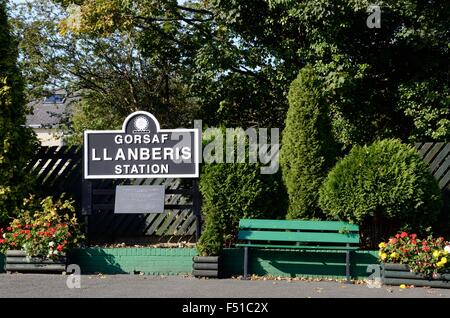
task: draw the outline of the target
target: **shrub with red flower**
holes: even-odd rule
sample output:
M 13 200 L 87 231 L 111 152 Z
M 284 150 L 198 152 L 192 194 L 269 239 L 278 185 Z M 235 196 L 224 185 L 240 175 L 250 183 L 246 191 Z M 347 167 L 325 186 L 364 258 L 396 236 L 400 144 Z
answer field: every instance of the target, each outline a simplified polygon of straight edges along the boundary
M 449 256 L 450 258 L 450 243 L 446 241 L 443 237 L 435 238 L 431 235 L 424 239 L 418 239 L 416 234 L 410 234 L 402 232 L 389 239 L 388 242 L 383 242 L 379 244 L 379 260 L 385 263 L 392 263 L 407 264 L 412 271 L 430 276 L 449 271 L 450 267 Z
M 5 230 L 0 230 L 2 234 L 0 242 L 0 252 L 4 252 L 9 249 L 22 249 L 26 252 L 28 257 L 43 257 L 53 259 L 57 258 L 79 244 L 83 238 L 75 213 L 75 209 L 72 201 L 60 199 L 54 201 L 52 197 L 47 197 L 40 201 L 33 197 L 25 200 L 24 201 L 19 218 L 13 220 Z

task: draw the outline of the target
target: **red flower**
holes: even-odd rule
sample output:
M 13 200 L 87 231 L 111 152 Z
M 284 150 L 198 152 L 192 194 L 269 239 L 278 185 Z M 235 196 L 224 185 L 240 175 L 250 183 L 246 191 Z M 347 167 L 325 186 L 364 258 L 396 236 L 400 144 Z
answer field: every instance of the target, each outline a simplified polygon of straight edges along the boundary
M 408 236 L 409 235 L 405 232 L 402 232 L 400 235 L 401 238 L 404 238 Z
M 417 234 L 411 234 L 410 237 L 411 239 L 415 240 L 417 238 Z
M 396 238 L 400 238 L 400 234 L 396 234 L 395 236 Z
M 0 244 L 2 244 L 6 242 L 6 240 L 4 239 L 0 239 Z
M 395 238 L 390 238 L 389 242 L 393 244 L 396 244 L 397 243 L 397 239 Z
M 28 225 L 27 223 L 25 226 L 25 229 L 29 229 L 30 227 L 29 223 Z
M 13 229 L 11 227 L 7 227 L 6 229 L 7 231 L 11 231 Z
M 63 246 L 62 245 L 58 245 L 56 249 L 60 252 L 63 250 Z
M 422 250 L 426 252 L 430 250 L 430 247 L 428 246 L 424 246 L 423 245 Z
M 19 228 L 22 228 L 22 226 L 23 225 L 19 224 L 18 223 L 17 228 L 21 229 Z
M 425 246 L 427 245 L 427 242 L 426 241 L 422 241 L 422 245 Z
M 24 232 L 27 234 L 31 233 L 30 232 L 30 230 L 25 230 Z
M 11 235 L 14 237 L 15 239 L 18 235 L 19 234 L 15 233 Z
M 416 245 L 417 243 L 415 239 L 412 239 L 411 242 L 413 245 Z

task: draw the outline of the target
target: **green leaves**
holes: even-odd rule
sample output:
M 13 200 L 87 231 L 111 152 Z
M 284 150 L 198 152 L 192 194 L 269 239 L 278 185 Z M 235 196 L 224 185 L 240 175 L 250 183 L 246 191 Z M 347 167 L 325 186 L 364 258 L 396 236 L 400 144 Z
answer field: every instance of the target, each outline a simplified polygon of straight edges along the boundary
M 286 125 L 282 138 L 282 145 L 280 155 L 280 162 L 284 180 L 289 196 L 289 207 L 288 218 L 294 219 L 301 218 L 319 218 L 324 217 L 318 205 L 318 190 L 327 172 L 333 165 L 337 155 L 337 146 L 332 135 L 331 126 L 326 99 L 327 92 L 320 90 L 320 86 L 324 79 L 311 65 L 307 65 L 300 72 L 297 78 L 291 85 L 289 93 L 289 100 L 290 106 L 287 114 Z
M 36 140 L 34 135 L 30 129 L 25 128 L 25 117 L 26 109 L 23 89 L 24 87 L 20 73 L 16 66 L 17 58 L 17 49 L 15 41 L 11 35 L 7 17 L 5 1 L 0 0 L 0 194 L 0 226 L 6 223 L 10 217 L 14 215 L 17 206 L 30 188 L 32 181 L 31 177 L 22 170 L 34 151 Z
M 320 195 L 319 204 L 329 218 L 360 224 L 365 234 L 373 245 L 383 239 L 393 231 L 397 231 L 403 227 L 409 227 L 419 232 L 436 221 L 442 205 L 441 193 L 436 181 L 415 149 L 396 140 L 389 139 L 376 142 L 370 146 L 354 147 L 346 157 L 340 161 L 336 165 L 329 173 L 320 189 Z

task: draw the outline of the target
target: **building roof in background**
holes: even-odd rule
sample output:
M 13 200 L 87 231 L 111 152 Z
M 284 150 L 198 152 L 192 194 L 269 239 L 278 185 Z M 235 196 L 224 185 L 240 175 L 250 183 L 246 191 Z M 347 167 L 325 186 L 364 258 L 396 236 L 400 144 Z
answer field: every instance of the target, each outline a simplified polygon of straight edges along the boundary
M 68 94 L 64 91 L 60 90 L 55 92 L 52 94 L 37 100 L 31 101 L 28 105 L 32 110 L 31 114 L 27 115 L 26 120 L 26 126 L 32 128 L 56 128 L 61 122 L 62 118 L 72 113 L 73 109 L 72 104 L 80 99 L 79 95 Z

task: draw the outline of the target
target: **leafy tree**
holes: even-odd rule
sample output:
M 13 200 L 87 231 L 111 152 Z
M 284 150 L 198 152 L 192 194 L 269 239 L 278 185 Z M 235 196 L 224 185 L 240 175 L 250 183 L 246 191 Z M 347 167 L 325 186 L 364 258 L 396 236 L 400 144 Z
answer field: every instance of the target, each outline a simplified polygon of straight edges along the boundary
M 35 138 L 31 130 L 25 128 L 25 117 L 26 111 L 25 100 L 23 91 L 24 87 L 20 73 L 16 65 L 17 59 L 17 44 L 11 34 L 7 16 L 6 1 L 0 0 L 0 138 L 1 142 L 0 147 L 0 225 L 6 224 L 10 216 L 11 218 L 16 211 L 17 205 L 22 201 L 31 184 L 31 180 L 23 169 L 30 157 L 34 153 Z
M 305 218 L 322 218 L 323 215 L 318 205 L 318 191 L 329 169 L 333 166 L 337 153 L 337 147 L 332 135 L 326 95 L 317 88 L 323 80 L 311 66 L 305 66 L 300 72 L 297 79 L 293 81 L 289 93 L 289 102 L 290 106 L 287 115 L 286 124 L 283 135 L 280 159 L 284 180 L 289 196 L 289 208 L 287 217 L 292 219 Z
M 345 158 L 338 162 L 334 168 L 330 171 L 320 190 L 320 205 L 328 217 L 339 220 L 347 221 L 361 225 L 363 240 L 367 245 L 373 248 L 380 242 L 388 239 L 390 235 L 402 229 L 424 233 L 428 226 L 435 226 L 442 206 L 442 197 L 437 182 L 429 171 L 427 166 L 414 148 L 397 140 L 388 139 L 376 142 L 369 146 L 355 146 Z M 444 227 L 438 225 L 435 229 Z
M 200 239 L 198 249 L 201 254 L 214 255 L 219 254 L 224 245 L 229 245 L 235 242 L 238 228 L 239 220 L 243 218 L 284 218 L 286 209 L 286 196 L 280 173 L 270 174 L 261 174 L 261 163 L 249 163 L 250 148 L 247 143 L 245 157 L 245 163 L 234 164 L 230 163 L 212 163 L 203 165 L 199 186 L 203 198 L 202 207 L 202 214 L 205 220 L 204 230 Z M 210 137 L 204 135 L 204 142 L 212 141 Z M 242 141 L 243 136 L 237 133 L 236 137 Z M 237 152 L 235 147 L 234 155 L 237 160 Z M 228 146 L 224 141 L 224 149 Z M 218 139 L 213 142 L 222 142 Z

